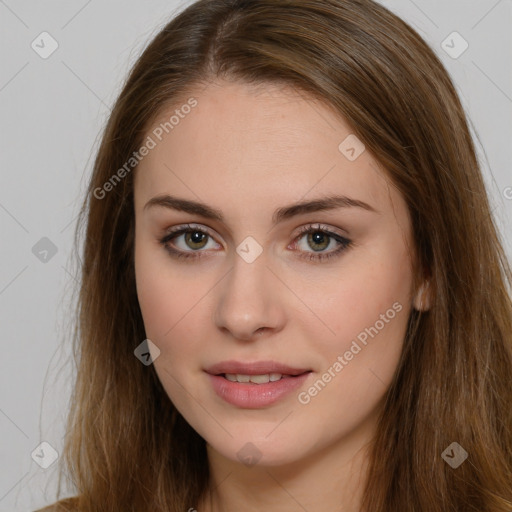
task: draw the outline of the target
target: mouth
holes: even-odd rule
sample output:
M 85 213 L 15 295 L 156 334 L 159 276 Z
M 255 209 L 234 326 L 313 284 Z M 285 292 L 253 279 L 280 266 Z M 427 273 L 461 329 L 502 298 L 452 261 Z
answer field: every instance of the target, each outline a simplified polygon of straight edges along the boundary
M 263 361 L 251 363 L 242 363 L 234 361 L 228 361 L 212 366 L 205 370 L 209 377 L 213 389 L 217 395 L 225 401 L 240 408 L 254 409 L 268 406 L 282 399 L 301 386 L 312 372 L 312 370 L 297 367 L 293 367 L 272 361 Z
M 281 378 L 294 377 L 312 370 L 302 367 L 294 367 L 274 361 L 241 362 L 232 360 L 218 363 L 211 366 L 205 370 L 208 374 L 219 376 L 224 376 L 233 382 L 233 376 L 237 377 L 238 382 L 250 382 L 246 378 L 256 378 L 254 383 L 267 382 L 274 380 L 280 380 Z M 268 376 L 270 380 L 263 380 Z M 238 380 L 239 375 L 243 380 Z
M 231 382 L 235 382 L 245 384 L 258 384 L 256 385 L 266 384 L 270 382 L 275 382 L 279 381 L 283 379 L 294 378 L 305 373 L 310 373 L 308 372 L 304 372 L 297 375 L 283 374 L 275 372 L 270 373 L 251 375 L 247 374 L 221 373 L 216 375 L 222 377 Z

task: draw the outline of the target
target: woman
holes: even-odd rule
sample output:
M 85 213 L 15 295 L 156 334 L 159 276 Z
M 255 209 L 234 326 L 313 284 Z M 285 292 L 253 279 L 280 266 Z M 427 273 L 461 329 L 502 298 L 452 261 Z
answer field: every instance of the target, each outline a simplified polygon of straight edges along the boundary
M 445 69 L 418 34 L 384 7 L 369 0 L 200 0 L 183 11 L 156 36 L 134 67 L 114 107 L 97 156 L 81 218 L 86 227 L 77 339 L 78 372 L 64 454 L 77 495 L 45 510 L 113 511 L 334 510 L 355 511 L 506 511 L 512 508 L 512 307 L 508 288 L 512 278 L 492 216 L 463 108 Z

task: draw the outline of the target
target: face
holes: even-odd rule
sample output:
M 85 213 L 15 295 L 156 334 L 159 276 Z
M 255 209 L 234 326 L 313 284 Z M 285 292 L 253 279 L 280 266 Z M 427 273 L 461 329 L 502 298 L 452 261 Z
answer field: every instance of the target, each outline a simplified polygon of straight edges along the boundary
M 275 466 L 298 462 L 326 450 L 333 453 L 370 430 L 398 364 L 412 302 L 411 228 L 407 207 L 374 158 L 353 135 L 350 126 L 326 106 L 289 88 L 268 85 L 257 88 L 239 83 L 219 82 L 191 92 L 189 97 L 160 116 L 146 134 L 156 144 L 141 161 L 135 174 L 135 268 L 138 298 L 148 339 L 161 351 L 153 364 L 166 392 L 179 411 L 217 455 L 231 461 Z M 171 128 L 161 128 L 174 115 Z

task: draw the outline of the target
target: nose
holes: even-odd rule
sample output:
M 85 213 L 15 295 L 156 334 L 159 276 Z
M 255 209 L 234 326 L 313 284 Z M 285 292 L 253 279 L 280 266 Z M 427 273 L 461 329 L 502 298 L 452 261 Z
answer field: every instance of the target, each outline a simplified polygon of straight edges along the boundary
M 262 255 L 251 263 L 247 263 L 244 259 L 237 255 L 235 255 L 233 267 L 218 289 L 218 296 L 214 313 L 214 322 L 218 328 L 237 340 L 250 341 L 260 337 L 265 332 L 269 334 L 279 332 L 285 324 L 285 315 L 284 298 L 285 288 L 268 265 L 267 260 Z

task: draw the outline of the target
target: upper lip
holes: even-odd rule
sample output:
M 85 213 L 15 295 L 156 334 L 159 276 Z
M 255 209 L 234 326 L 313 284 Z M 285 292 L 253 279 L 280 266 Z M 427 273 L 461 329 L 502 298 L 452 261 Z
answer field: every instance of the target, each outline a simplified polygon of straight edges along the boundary
M 241 362 L 232 360 L 217 363 L 207 368 L 205 371 L 211 375 L 230 374 L 255 375 L 261 375 L 273 373 L 279 373 L 283 375 L 299 375 L 309 371 L 311 369 L 293 367 L 274 361 Z

